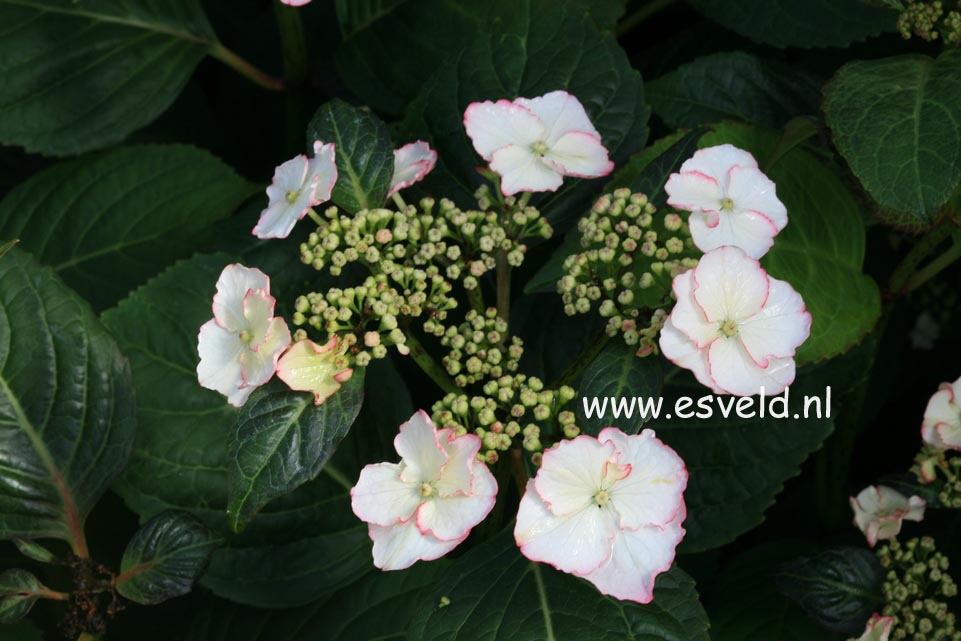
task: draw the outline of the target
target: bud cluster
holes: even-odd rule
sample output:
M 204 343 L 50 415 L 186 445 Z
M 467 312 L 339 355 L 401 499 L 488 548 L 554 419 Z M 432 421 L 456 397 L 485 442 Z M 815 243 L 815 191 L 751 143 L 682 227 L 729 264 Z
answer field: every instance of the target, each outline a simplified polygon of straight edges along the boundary
M 464 323 L 446 329 L 440 342 L 449 349 L 448 355 L 443 359 L 443 365 L 459 388 L 487 379 L 497 379 L 509 372 L 516 372 L 523 352 L 523 341 L 519 338 L 511 336 L 509 347 L 507 332 L 508 326 L 506 321 L 498 317 L 496 308 L 489 308 L 482 314 L 474 310 L 468 311 Z
M 901 545 L 895 538 L 878 550 L 878 557 L 887 574 L 882 588 L 886 604 L 882 614 L 895 618 L 895 622 L 890 637 L 892 641 L 908 640 L 913 641 L 961 641 L 961 632 L 956 627 L 956 616 L 949 611 L 948 604 L 957 598 L 958 587 L 948 573 L 949 565 L 947 557 L 937 551 L 933 539 L 925 537 L 918 539 L 912 539 Z
M 590 213 L 579 222 L 581 252 L 568 257 L 563 264 L 566 273 L 558 282 L 558 291 L 562 297 L 565 313 L 571 315 L 587 313 L 596 306 L 601 316 L 608 319 L 606 331 L 611 337 L 621 334 L 628 345 L 637 348 L 637 354 L 642 357 L 656 352 L 656 338 L 667 314 L 660 308 L 668 302 L 673 277 L 695 266 L 697 253 L 687 225 L 682 216 L 674 212 L 660 216 L 645 194 L 620 189 L 602 196 L 593 206 Z M 641 315 L 643 310 L 658 310 L 646 318 Z
M 543 426 L 554 420 L 567 438 L 575 438 L 579 433 L 574 412 L 561 409 L 577 395 L 571 387 L 563 386 L 556 390 L 546 389 L 540 379 L 522 374 L 501 376 L 484 384 L 482 396 L 450 393 L 432 407 L 432 419 L 439 428 L 451 428 L 457 435 L 473 432 L 482 439 L 483 446 L 477 457 L 490 464 L 496 462 L 500 452 L 508 450 L 516 437 L 520 436 L 525 450 L 538 453 L 543 447 L 540 438 Z
M 917 456 L 912 470 L 922 484 L 929 484 L 938 481 L 939 477 L 943 477 L 943 483 L 938 494 L 938 501 L 944 508 L 961 509 L 961 456 L 948 451 L 936 449 L 926 445 Z
M 928 41 L 933 41 L 940 38 L 946 45 L 956 46 L 961 43 L 961 13 L 957 10 L 951 10 L 945 13 L 944 4 L 941 0 L 930 2 L 919 0 L 907 0 L 897 21 L 897 27 L 903 38 L 907 39 L 916 36 Z M 961 8 L 961 2 L 956 5 Z

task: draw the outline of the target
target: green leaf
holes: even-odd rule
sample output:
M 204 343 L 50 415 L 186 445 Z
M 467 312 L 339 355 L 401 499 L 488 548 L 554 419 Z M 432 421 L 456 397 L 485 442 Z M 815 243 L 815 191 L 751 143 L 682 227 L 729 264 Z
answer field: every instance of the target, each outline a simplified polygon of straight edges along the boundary
M 820 83 L 803 72 L 774 61 L 765 60 L 744 52 L 724 52 L 701 57 L 647 84 L 648 99 L 655 114 L 672 129 L 697 126 L 701 124 L 733 119 L 774 128 L 780 127 L 794 115 L 819 113 Z
M 369 111 L 354 107 L 336 98 L 320 107 L 308 125 L 307 134 L 307 145 L 312 148 L 314 141 L 336 144 L 336 160 L 338 176 L 331 198 L 336 204 L 351 212 L 356 212 L 362 209 L 380 207 L 386 199 L 393 173 L 393 147 L 385 124 Z
M 58 538 L 71 543 L 75 552 L 86 552 L 82 526 L 89 511 L 126 464 L 134 436 L 134 403 L 129 366 L 112 339 L 86 304 L 48 269 L 41 267 L 26 253 L 15 247 L 0 259 L 0 459 L 0 538 Z
M 173 102 L 204 55 L 218 44 L 197 0 L 156 0 L 149 2 L 118 2 L 114 0 L 0 0 L 0 24 L 4 25 L 0 48 L 0 142 L 51 155 L 76 154 L 114 144 L 158 117 Z
M 643 413 L 638 405 L 646 399 L 660 396 L 663 383 L 659 361 L 654 357 L 641 358 L 635 355 L 636 350 L 626 345 L 620 338 L 616 336 L 585 369 L 579 385 L 577 385 L 578 396 L 574 401 L 576 405 L 577 424 L 581 432 L 595 436 L 605 427 L 616 425 L 625 433 L 636 434 L 650 418 Z M 591 416 L 587 416 L 585 404 L 597 403 L 592 408 Z
M 208 562 L 212 550 L 219 542 L 203 524 L 186 512 L 168 511 L 155 516 L 136 532 L 125 550 L 116 582 L 117 591 L 126 598 L 143 605 L 153 605 L 188 593 Z
M 492 4 L 491 17 L 472 30 L 460 55 L 443 55 L 446 62 L 432 82 L 424 85 L 415 102 L 410 105 L 403 128 L 410 138 L 427 137 L 444 161 L 425 180 L 426 187 L 467 203 L 481 180 L 475 169 L 481 162 L 463 128 L 463 113 L 470 102 L 536 96 L 555 90 L 565 89 L 580 99 L 616 164 L 643 147 L 648 135 L 647 120 L 649 115 L 640 74 L 634 70 L 612 34 L 600 31 L 590 16 L 578 5 L 552 0 L 498 0 Z M 560 229 L 583 212 L 603 184 L 598 181 L 568 178 L 556 193 L 536 196 L 531 201 Z
M 4 623 L 4 631 L 12 641 L 45 641 L 41 631 L 29 620 L 21 620 L 11 624 Z
M 882 208 L 879 214 L 887 223 L 914 228 L 927 228 L 937 220 L 940 208 L 948 200 L 961 177 L 961 50 L 943 52 L 937 59 L 916 55 L 852 62 L 841 68 L 825 90 L 825 112 L 837 147 L 866 189 Z
M 19 552 L 25 556 L 40 563 L 49 563 L 53 561 L 55 557 L 48 549 L 36 542 L 20 538 L 15 538 L 14 542 Z
M 19 239 L 14 239 L 0 244 L 0 259 L 11 249 L 19 243 Z
M 691 4 L 706 16 L 726 27 L 757 42 L 778 47 L 842 47 L 894 29 L 898 14 L 890 9 L 873 6 L 860 0 L 806 0 L 802 3 L 791 0 L 691 0 Z
M 387 15 L 398 5 L 407 1 L 405 0 L 335 0 L 337 17 L 343 37 L 347 39 L 355 33 L 368 27 L 373 23 Z
M 693 580 L 676 567 L 657 578 L 653 603 L 642 605 L 605 596 L 584 580 L 529 561 L 519 553 L 511 533 L 507 531 L 473 549 L 455 562 L 437 582 L 432 594 L 420 603 L 408 637 L 410 641 L 524 641 L 539 639 L 554 641 L 621 641 L 628 639 L 639 641 L 707 641 L 709 624 L 698 599 Z M 443 597 L 450 604 L 439 606 Z
M 412 614 L 427 598 L 425 593 L 432 588 L 437 577 L 448 565 L 444 560 L 427 563 L 419 563 L 405 571 L 372 573 L 331 598 L 298 609 L 270 610 L 248 608 L 222 603 L 200 611 L 184 641 L 209 641 L 213 639 L 228 639 L 232 641 L 314 641 L 319 638 L 329 641 L 384 641 L 388 639 L 405 639 Z
M 11 569 L 0 573 L 0 624 L 12 623 L 24 617 L 40 597 L 38 593 L 47 590 L 36 577 L 28 571 L 17 569 Z
M 789 224 L 775 239 L 773 247 L 761 262 L 772 276 L 787 281 L 801 294 L 813 319 L 810 337 L 797 351 L 797 362 L 804 363 L 827 359 L 847 351 L 867 334 L 880 316 L 880 293 L 874 281 L 862 273 L 865 247 L 865 227 L 856 201 L 835 171 L 799 146 L 779 155 L 773 165 L 768 163 L 778 146 L 779 138 L 772 132 L 744 125 L 722 124 L 700 140 L 701 147 L 729 143 L 752 152 L 767 175 L 777 184 L 777 194 L 789 211 Z
M 885 573 L 876 555 L 865 548 L 837 547 L 825 551 L 815 556 L 803 557 L 784 565 L 777 574 L 777 586 L 780 591 L 795 601 L 813 619 L 823 626 L 833 631 L 854 635 L 862 633 L 868 618 L 883 606 L 882 585 Z
M 152 145 L 118 149 L 94 156 L 61 163 L 31 177 L 0 202 L 0 237 L 19 238 L 24 248 L 32 251 L 39 261 L 50 266 L 99 309 L 107 308 L 179 257 L 187 256 L 196 249 L 213 223 L 226 217 L 251 195 L 253 186 L 214 156 L 193 147 Z
M 256 391 L 244 406 L 239 421 L 228 440 L 228 521 L 235 532 L 243 529 L 254 515 L 270 501 L 316 478 L 352 425 L 363 403 L 364 368 L 357 368 L 352 376 L 337 393 L 319 406 L 314 405 L 313 395 L 293 392 L 282 385 L 267 386 Z

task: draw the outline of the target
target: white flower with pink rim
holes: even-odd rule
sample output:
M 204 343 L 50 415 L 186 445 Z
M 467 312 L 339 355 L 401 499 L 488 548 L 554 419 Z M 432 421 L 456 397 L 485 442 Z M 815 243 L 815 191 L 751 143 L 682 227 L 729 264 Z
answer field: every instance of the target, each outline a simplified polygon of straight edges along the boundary
M 514 535 L 522 553 L 531 560 L 545 563 L 590 581 L 603 593 L 620 599 L 646 603 L 652 601 L 655 578 L 672 566 L 677 546 L 685 534 L 682 524 L 687 515 L 683 495 L 688 477 L 684 462 L 673 450 L 656 438 L 653 431 L 645 430 L 639 435 L 627 435 L 617 428 L 610 427 L 601 431 L 597 438 L 585 435 L 561 442 L 544 452 L 542 465 L 534 479 L 529 481 L 519 508 Z
M 320 405 L 340 389 L 342 385 L 352 377 L 353 373 L 345 353 L 347 345 L 334 334 L 325 345 L 320 345 L 308 339 L 298 341 L 281 357 L 277 365 L 277 376 L 293 390 L 311 392 L 315 398 L 315 405 Z
M 922 436 L 924 441 L 935 449 L 942 450 L 961 450 L 961 402 L 961 377 L 952 383 L 943 383 L 938 390 L 929 400 L 925 410 L 922 425 Z
M 468 434 L 457 437 L 451 429 L 437 430 L 426 413 L 420 410 L 400 427 L 393 446 L 402 459 L 399 463 L 381 463 L 368 465 L 362 470 L 358 481 L 351 491 L 352 507 L 355 514 L 368 524 L 369 535 L 373 542 L 373 565 L 383 570 L 401 570 L 420 560 L 434 560 L 448 553 L 465 540 L 473 527 L 483 521 L 495 504 L 498 484 L 486 466 L 475 459 L 482 442 L 476 435 Z
M 388 196 L 389 197 L 401 190 L 407 188 L 420 181 L 433 170 L 437 161 L 437 153 L 425 141 L 418 141 L 408 144 L 394 151 L 394 168 Z
M 252 231 L 253 235 L 263 239 L 276 238 L 286 238 L 299 220 L 305 216 L 311 208 L 329 200 L 338 176 L 335 158 L 335 143 L 323 143 L 317 140 L 314 144 L 314 158 L 309 158 L 304 154 L 299 155 L 277 167 L 271 185 L 267 187 L 268 205 L 262 212 L 258 222 Z
M 775 185 L 759 168 L 752 154 L 728 144 L 700 149 L 689 159 L 683 163 L 678 173 L 671 174 L 664 188 L 668 196 L 667 203 L 673 207 L 690 211 L 689 228 L 695 245 L 705 252 L 724 246 L 737 246 L 754 258 L 760 258 L 771 248 L 774 238 L 788 223 L 787 209 L 777 197 Z
M 854 523 L 864 534 L 870 546 L 874 547 L 878 541 L 895 538 L 900 532 L 904 520 L 919 522 L 923 520 L 926 504 L 925 500 L 917 496 L 906 497 L 891 487 L 882 486 L 870 486 L 861 491 L 858 496 L 850 498 L 850 503 L 855 515 Z
M 889 641 L 891 632 L 895 621 L 893 617 L 883 616 L 876 613 L 868 620 L 864 633 L 858 639 L 851 639 L 848 641 Z
M 198 337 L 198 352 L 200 357 L 197 372 L 201 386 L 223 393 L 232 405 L 239 407 L 245 403 L 253 390 L 269 381 L 274 374 L 281 354 L 290 343 L 291 337 L 288 327 L 282 318 L 273 316 L 275 300 L 270 294 L 268 277 L 258 269 L 232 264 L 224 268 L 216 284 L 217 291 L 213 299 L 214 318 L 201 326 Z
M 661 331 L 659 345 L 665 356 L 679 366 L 692 371 L 697 380 L 717 393 L 748 396 L 762 392 L 772 395 L 781 393 L 795 378 L 795 351 L 809 336 L 812 318 L 799 294 L 786 282 L 770 277 L 757 261 L 737 247 L 722 247 L 704 255 L 695 268 L 674 278 L 672 288 L 677 301 Z
M 503 100 L 471 103 L 464 112 L 464 125 L 476 151 L 489 163 L 492 170 L 501 176 L 501 190 L 506 196 L 521 192 L 557 191 L 565 176 L 595 178 L 608 175 L 614 167 L 597 131 L 579 100 L 565 91 L 555 91 L 533 99 L 518 98 L 513 101 Z

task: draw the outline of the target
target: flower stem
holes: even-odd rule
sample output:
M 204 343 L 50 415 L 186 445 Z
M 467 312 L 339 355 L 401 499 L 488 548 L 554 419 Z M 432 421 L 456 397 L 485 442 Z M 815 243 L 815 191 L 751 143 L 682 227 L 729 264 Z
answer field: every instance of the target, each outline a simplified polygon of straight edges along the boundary
M 325 222 L 321 216 L 311 207 L 307 211 L 308 216 L 320 227 L 324 226 Z
M 629 32 L 652 16 L 666 8 L 674 2 L 674 0 L 648 0 L 643 3 L 642 6 L 619 22 L 615 30 L 615 37 L 619 38 Z
M 523 451 L 519 448 L 515 447 L 510 450 L 511 460 L 511 466 L 514 478 L 516 481 L 521 496 L 524 495 L 529 477 L 523 459 Z
M 885 297 L 889 299 L 898 298 L 911 291 L 907 288 L 909 282 L 915 275 L 919 266 L 951 233 L 952 229 L 950 225 L 942 224 L 933 229 L 920 239 L 899 264 L 891 275 Z M 926 279 L 931 277 L 947 265 L 943 265 L 937 270 L 926 277 Z M 953 250 L 946 253 L 951 254 Z
M 306 84 L 308 73 L 308 50 L 300 10 L 295 7 L 289 6 L 275 0 L 274 9 L 281 40 L 286 83 L 288 87 L 297 88 Z
M 395 192 L 391 197 L 393 201 L 400 211 L 406 209 L 406 203 L 402 197 L 399 192 Z
M 460 393 L 461 391 L 449 377 L 446 372 L 427 352 L 423 346 L 414 336 L 412 332 L 409 330 L 405 332 L 406 338 L 406 346 L 410 348 L 410 355 L 417 365 L 446 393 Z
M 209 51 L 210 55 L 247 78 L 262 88 L 274 91 L 283 91 L 286 87 L 286 83 L 281 79 L 267 74 L 239 56 L 234 52 L 218 42 Z
M 557 389 L 563 385 L 570 385 L 576 381 L 584 370 L 597 356 L 604 348 L 610 339 L 604 330 L 601 330 L 593 339 L 586 349 L 561 375 L 558 379 L 549 386 L 552 389 Z
M 496 271 L 497 277 L 496 284 L 497 288 L 496 297 L 496 303 L 498 316 L 505 321 L 509 321 L 511 288 L 511 267 L 507 259 L 507 252 L 504 250 L 499 250 L 496 259 Z
M 955 239 L 951 248 L 914 273 L 908 280 L 903 289 L 903 293 L 908 293 L 916 289 L 958 260 L 961 256 L 961 240 Z

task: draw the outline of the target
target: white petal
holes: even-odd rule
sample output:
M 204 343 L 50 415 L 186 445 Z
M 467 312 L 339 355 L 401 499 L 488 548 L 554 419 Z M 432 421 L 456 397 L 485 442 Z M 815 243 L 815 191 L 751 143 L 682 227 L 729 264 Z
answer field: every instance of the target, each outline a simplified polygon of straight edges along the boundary
M 775 184 L 762 172 L 758 169 L 753 167 L 735 166 L 729 172 L 729 179 L 727 195 L 733 201 L 735 210 L 756 212 L 764 215 L 775 227 L 777 233 L 786 226 L 788 219 L 786 207 L 777 197 Z
M 699 150 L 689 159 L 683 163 L 680 169 L 680 173 L 695 171 L 711 176 L 717 180 L 722 190 L 726 193 L 728 186 L 727 182 L 730 170 L 734 166 L 758 168 L 757 162 L 750 153 L 728 144 L 724 144 Z
M 695 171 L 690 171 L 682 173 L 675 173 L 670 175 L 664 187 L 665 192 L 668 196 L 667 202 L 670 206 L 687 211 L 708 211 L 715 212 L 719 210 L 724 196 L 717 180 L 709 175 Z
M 617 532 L 616 518 L 612 510 L 595 506 L 587 507 L 576 513 L 561 517 L 554 515 L 538 494 L 533 479 L 528 484 L 519 507 L 514 533 L 516 542 L 525 556 L 533 561 L 547 563 L 562 571 L 586 574 L 594 570 L 610 558 L 613 539 Z
M 922 425 L 922 436 L 927 443 L 938 449 L 944 449 L 961 450 L 961 408 L 958 404 L 959 393 L 961 393 L 961 378 L 951 384 L 943 384 L 939 390 L 930 398 L 925 410 Z
M 883 617 L 876 613 L 869 620 L 862 636 L 855 640 L 849 641 L 889 641 L 891 631 L 895 621 L 893 617 L 885 616 Z
M 200 361 L 197 366 L 198 379 L 201 386 L 217 391 L 228 397 L 243 386 L 240 356 L 247 348 L 238 335 L 221 327 L 214 319 L 204 324 L 200 329 L 198 337 L 198 350 Z
M 264 335 L 263 342 L 255 348 L 248 349 L 241 355 L 243 385 L 257 388 L 270 380 L 276 371 L 278 362 L 283 352 L 291 342 L 291 335 L 285 321 L 280 316 L 270 320 Z
M 353 511 L 357 517 L 368 523 L 386 526 L 411 520 L 423 500 L 419 493 L 420 487 L 417 483 L 404 483 L 400 477 L 402 465 L 388 463 L 369 464 L 362 469 L 357 483 L 351 490 L 351 503 Z
M 705 253 L 724 246 L 732 246 L 740 248 L 751 258 L 760 258 L 772 247 L 777 230 L 773 223 L 760 213 L 748 211 L 738 212 L 710 212 L 694 211 L 689 218 L 690 231 L 695 245 Z
M 548 504 L 555 515 L 571 514 L 593 505 L 593 498 L 603 487 L 604 478 L 609 467 L 618 463 L 614 444 L 602 443 L 590 436 L 583 435 L 571 440 L 563 440 L 544 452 L 542 465 L 536 476 L 535 483 L 538 495 Z
M 275 298 L 266 293 L 262 288 L 257 290 L 249 290 L 243 300 L 243 312 L 246 330 L 250 332 L 252 337 L 250 344 L 250 349 L 256 349 L 266 338 L 267 330 L 273 316 L 275 304 Z
M 691 371 L 699 382 L 717 393 L 724 393 L 710 377 L 707 348 L 698 350 L 696 343 L 690 339 L 682 332 L 674 327 L 669 317 L 660 333 L 659 342 L 660 349 L 666 358 L 678 366 Z
M 704 313 L 708 321 L 713 322 L 736 321 L 753 316 L 759 312 L 768 296 L 769 282 L 767 274 L 756 260 L 749 257 L 741 250 L 735 247 L 721 247 L 702 256 L 693 272 L 693 297 Z
M 394 439 L 395 450 L 402 458 L 404 465 L 401 475 L 403 481 L 420 483 L 431 482 L 440 479 L 442 466 L 448 461 L 448 456 L 439 441 L 438 434 L 430 418 L 423 410 L 418 410 L 409 420 L 400 426 L 398 435 Z
M 435 485 L 436 489 L 441 496 L 450 496 L 456 494 L 471 494 L 475 472 L 487 466 L 475 460 L 475 456 L 479 451 L 482 444 L 480 438 L 473 434 L 467 434 L 454 438 L 452 430 L 448 429 L 438 430 L 438 440 L 447 455 L 447 459 L 442 468 L 440 476 Z
M 272 204 L 267 208 L 263 210 L 259 219 L 252 231 L 253 235 L 261 239 L 286 238 L 300 219 L 306 214 L 306 209 L 301 202 L 290 203 L 285 199 Z
M 249 268 L 239 264 L 231 264 L 224 268 L 216 284 L 217 292 L 213 299 L 213 309 L 214 317 L 221 326 L 227 329 L 237 331 L 247 329 L 247 323 L 244 311 L 244 301 L 249 291 L 263 290 L 269 295 L 269 278 L 257 268 Z
M 294 191 L 298 192 L 302 190 L 306 181 L 309 169 L 309 160 L 306 155 L 300 154 L 276 167 L 271 186 L 275 190 L 273 194 L 285 198 L 288 192 Z M 273 196 L 269 190 L 268 194 L 273 200 Z
M 428 561 L 440 558 L 458 546 L 464 540 L 441 541 L 430 535 L 421 534 L 412 518 L 409 522 L 384 527 L 372 524 L 368 528 L 370 538 L 373 542 L 373 561 L 375 566 L 382 570 L 402 570 L 421 560 Z
M 497 485 L 492 474 L 483 464 L 476 465 L 473 493 L 469 495 L 455 495 L 447 497 L 439 496 L 423 503 L 417 512 L 416 518 L 417 526 L 423 534 L 429 533 L 441 540 L 461 540 L 467 536 L 472 528 L 485 519 L 496 502 Z
M 795 380 L 795 363 L 793 358 L 770 358 L 766 368 L 759 367 L 753 360 L 737 337 L 719 339 L 712 343 L 708 351 L 708 359 L 710 376 L 720 388 L 729 394 L 740 396 L 749 396 L 759 394 L 763 386 L 765 395 L 771 396 L 779 394 Z
M 547 130 L 545 141 L 549 146 L 553 146 L 566 134 L 572 132 L 585 132 L 600 141 L 601 136 L 592 123 L 581 102 L 574 96 L 562 90 L 557 90 L 533 99 L 519 98 L 515 100 L 514 104 L 525 107 L 537 115 Z
M 716 339 L 720 336 L 718 328 L 719 322 L 709 322 L 700 307 L 693 298 L 693 272 L 689 271 L 674 277 L 672 284 L 672 289 L 677 301 L 670 314 L 670 323 L 688 338 L 694 341 L 697 349 L 705 349 Z
M 394 151 L 394 169 L 388 196 L 408 187 L 423 179 L 435 166 L 437 159 L 437 154 L 426 142 L 418 141 L 406 145 Z
M 682 503 L 676 519 L 664 528 L 649 526 L 633 530 L 621 530 L 615 538 L 610 560 L 583 577 L 596 586 L 600 592 L 619 599 L 633 601 L 644 604 L 651 602 L 656 578 L 661 573 L 669 570 L 674 561 L 676 548 L 685 535 L 685 530 L 680 526 L 687 514 Z
M 501 188 L 504 195 L 511 195 L 524 191 L 534 192 L 545 191 L 554 191 L 561 186 L 563 180 L 562 175 L 546 163 L 527 146 L 510 145 L 499 149 L 493 154 L 490 167 L 502 177 Z
M 306 181 L 312 196 L 309 203 L 310 207 L 318 205 L 330 199 L 331 193 L 338 177 L 338 173 L 335 156 L 335 143 L 329 143 L 325 144 L 320 141 L 314 141 L 314 156 L 309 162 L 308 173 Z
M 759 313 L 738 323 L 738 337 L 756 364 L 761 367 L 767 367 L 770 357 L 793 357 L 796 349 L 809 337 L 812 318 L 799 294 L 785 281 L 769 278 L 770 288 L 767 300 Z
M 500 100 L 495 103 L 491 101 L 471 103 L 464 112 L 464 124 L 467 134 L 471 138 L 475 150 L 486 160 L 490 161 L 497 150 L 510 145 L 516 145 L 528 148 L 537 141 L 543 141 L 547 133 L 544 125 L 538 117 L 528 109 L 505 100 Z
M 594 178 L 608 175 L 614 169 L 614 164 L 608 157 L 608 150 L 604 147 L 599 138 L 587 133 L 574 131 L 567 133 L 558 139 L 544 156 L 544 160 L 564 175 L 585 178 Z
M 674 521 L 683 505 L 683 493 L 687 485 L 688 475 L 684 462 L 675 451 L 656 438 L 655 433 L 648 429 L 637 435 L 628 435 L 614 427 L 603 429 L 597 437 L 602 442 L 611 441 L 618 450 L 618 462 L 631 467 L 630 474 L 614 484 L 610 492 L 612 505 L 618 514 L 620 529 L 636 529 L 643 526 L 664 526 Z
M 335 360 L 339 351 L 337 337 L 333 336 L 327 343 L 321 346 L 308 339 L 299 340 L 278 361 L 276 370 L 279 378 L 293 390 L 311 392 L 315 398 L 315 405 L 320 405 L 340 389 L 342 385 L 352 377 L 353 370 L 349 368 L 341 369 Z

